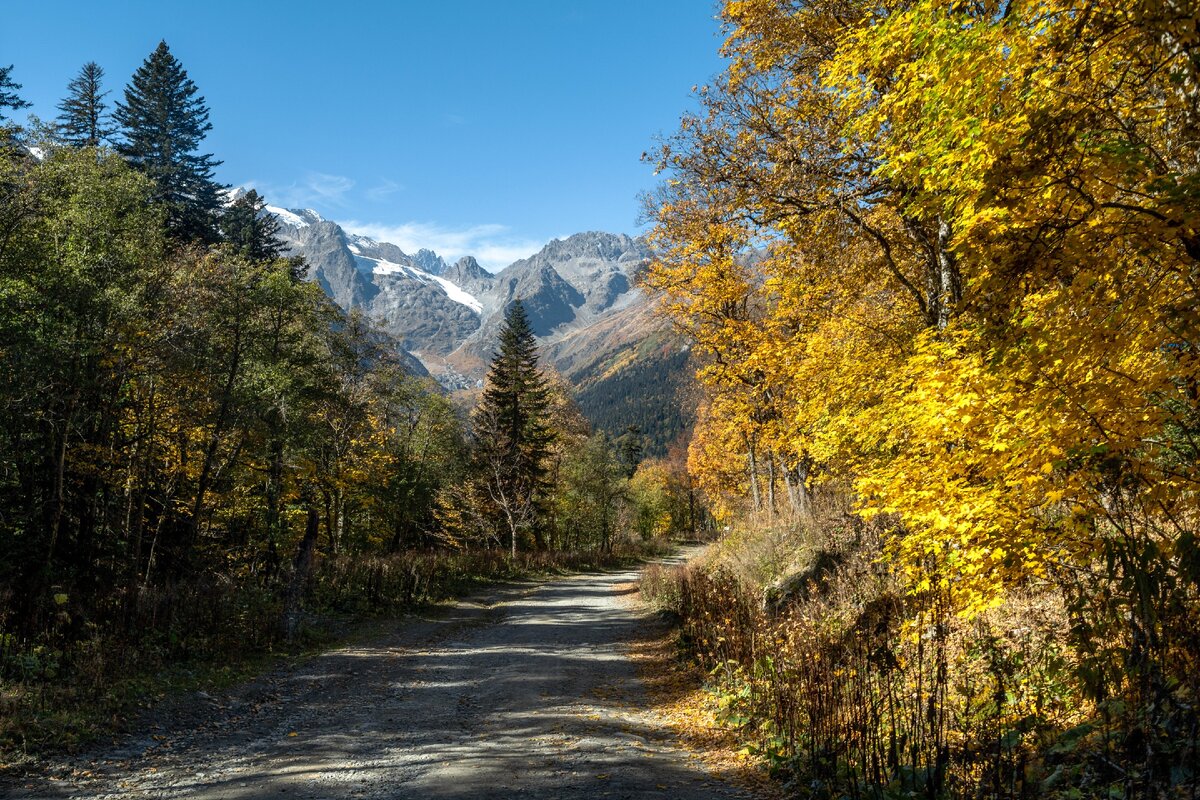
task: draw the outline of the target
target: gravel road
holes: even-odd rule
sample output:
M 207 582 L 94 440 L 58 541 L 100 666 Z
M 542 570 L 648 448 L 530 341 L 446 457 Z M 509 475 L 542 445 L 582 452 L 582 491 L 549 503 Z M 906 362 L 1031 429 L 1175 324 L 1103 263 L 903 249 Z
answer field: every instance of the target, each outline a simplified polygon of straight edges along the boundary
M 651 709 L 622 645 L 653 620 L 619 598 L 638 575 L 635 571 L 577 576 L 539 584 L 513 586 L 396 622 L 394 629 L 368 644 L 338 649 L 215 697 L 200 695 L 186 715 L 104 751 L 87 755 L 23 785 L 0 787 L 0 796 L 18 798 L 186 798 L 198 800 L 247 800 L 251 798 L 653 798 L 752 798 L 750 791 L 723 783 L 680 749 Z

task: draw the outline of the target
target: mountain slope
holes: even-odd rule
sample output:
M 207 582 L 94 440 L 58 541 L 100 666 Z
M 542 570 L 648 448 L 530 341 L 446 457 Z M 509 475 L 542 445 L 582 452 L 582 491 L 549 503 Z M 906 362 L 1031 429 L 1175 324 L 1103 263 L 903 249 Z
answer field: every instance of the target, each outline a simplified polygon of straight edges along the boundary
M 631 425 L 637 426 L 643 434 L 647 456 L 663 456 L 670 445 L 694 424 L 693 403 L 689 394 L 695 369 L 691 350 L 683 336 L 671 330 L 669 324 L 654 314 L 651 303 L 641 302 L 609 315 L 592 325 L 544 346 L 543 352 L 571 381 L 577 403 L 594 428 L 618 437 Z
M 452 352 L 462 341 L 479 327 L 483 305 L 469 292 L 428 269 L 443 271 L 446 267 L 444 260 L 429 251 L 421 251 L 419 261 L 407 255 L 396 245 L 346 233 L 338 224 L 323 219 L 310 210 L 287 210 L 268 207 L 280 222 L 280 236 L 292 254 L 303 256 L 310 266 L 310 274 L 344 310 L 360 309 L 379 327 L 397 339 L 401 346 L 423 360 Z
M 569 365 L 557 361 L 555 344 L 602 323 L 625 309 L 645 305 L 645 297 L 633 285 L 635 275 L 649 259 L 650 251 L 643 241 L 624 235 L 592 231 L 576 234 L 562 240 L 554 240 L 533 256 L 513 263 L 496 275 L 488 296 L 490 312 L 479 327 L 447 361 L 463 373 L 482 375 L 492 354 L 505 309 L 514 299 L 521 298 L 550 363 L 570 377 Z
M 506 309 L 518 297 L 525 305 L 537 336 L 548 343 L 584 329 L 621 310 L 644 303 L 641 293 L 633 287 L 633 275 L 649 259 L 649 249 L 639 240 L 623 235 L 589 231 L 551 242 L 537 254 L 513 263 L 494 276 L 469 255 L 452 264 L 428 248 L 410 256 L 393 244 L 350 233 L 310 210 L 269 207 L 280 223 L 280 236 L 292 254 L 303 256 L 310 265 L 310 273 L 342 308 L 361 310 L 435 370 L 447 362 L 469 377 L 482 378 Z

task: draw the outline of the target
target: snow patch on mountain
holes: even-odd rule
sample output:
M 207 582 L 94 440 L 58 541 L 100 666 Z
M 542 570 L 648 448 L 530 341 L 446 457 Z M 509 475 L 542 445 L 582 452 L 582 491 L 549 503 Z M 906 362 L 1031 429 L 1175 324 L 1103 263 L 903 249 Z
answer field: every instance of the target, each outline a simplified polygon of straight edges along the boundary
M 355 254 L 355 259 L 361 269 L 374 275 L 402 274 L 427 285 L 434 283 L 441 287 L 446 296 L 453 301 L 472 309 L 477 314 L 482 313 L 483 305 L 478 299 L 450 281 L 408 265 L 398 264 L 390 261 Z
M 482 313 L 483 309 L 483 304 L 475 297 L 447 279 L 427 273 L 421 273 L 428 276 L 441 285 L 449 298 L 454 301 L 471 308 L 477 313 Z
M 326 221 L 317 212 L 311 209 L 304 209 L 290 210 L 266 204 L 265 209 L 276 216 L 282 222 L 295 228 L 303 228 L 316 223 Z

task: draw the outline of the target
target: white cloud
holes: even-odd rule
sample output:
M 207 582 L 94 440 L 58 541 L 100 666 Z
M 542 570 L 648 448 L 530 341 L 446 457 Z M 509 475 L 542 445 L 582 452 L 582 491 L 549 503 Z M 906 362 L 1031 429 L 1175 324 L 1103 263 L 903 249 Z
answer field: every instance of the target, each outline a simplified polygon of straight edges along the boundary
M 310 172 L 300 181 L 284 186 L 276 186 L 247 181 L 246 186 L 255 188 L 274 205 L 289 208 L 305 208 L 317 205 L 336 208 L 345 206 L 345 197 L 355 185 L 355 181 L 345 176 L 316 172 Z
M 507 226 L 496 224 L 483 224 L 460 228 L 452 228 L 429 222 L 411 222 L 393 225 L 348 221 L 340 224 L 348 232 L 395 244 L 407 253 L 413 253 L 422 248 L 433 250 L 451 263 L 464 255 L 472 255 L 488 270 L 495 272 L 517 260 L 533 255 L 545 245 L 544 241 L 519 237 L 512 234 Z
M 377 185 L 368 189 L 363 193 L 370 201 L 379 202 L 384 200 L 393 194 L 403 190 L 404 186 L 392 180 L 385 178 Z

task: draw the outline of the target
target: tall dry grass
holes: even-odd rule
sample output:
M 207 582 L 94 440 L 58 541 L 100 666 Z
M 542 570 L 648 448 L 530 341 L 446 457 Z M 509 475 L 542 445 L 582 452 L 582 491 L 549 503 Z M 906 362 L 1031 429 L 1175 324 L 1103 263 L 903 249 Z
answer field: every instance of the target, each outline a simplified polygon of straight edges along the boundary
M 1089 658 L 1072 638 L 1072 622 L 1062 593 L 1049 585 L 1014 591 L 1003 606 L 969 622 L 955 615 L 941 597 L 907 594 L 883 558 L 881 542 L 888 519 L 866 523 L 850 514 L 847 503 L 834 498 L 814 517 L 803 522 L 762 519 L 733 531 L 692 565 L 648 569 L 641 580 L 642 595 L 679 619 L 681 640 L 722 701 L 726 722 L 739 728 L 749 746 L 802 798 L 883 798 L 1196 797 L 1196 720 L 1169 750 L 1173 765 L 1153 781 L 1134 780 L 1145 761 L 1129 744 L 1140 735 L 1138 716 L 1119 704 L 1097 702 L 1080 680 L 1080 666 Z

